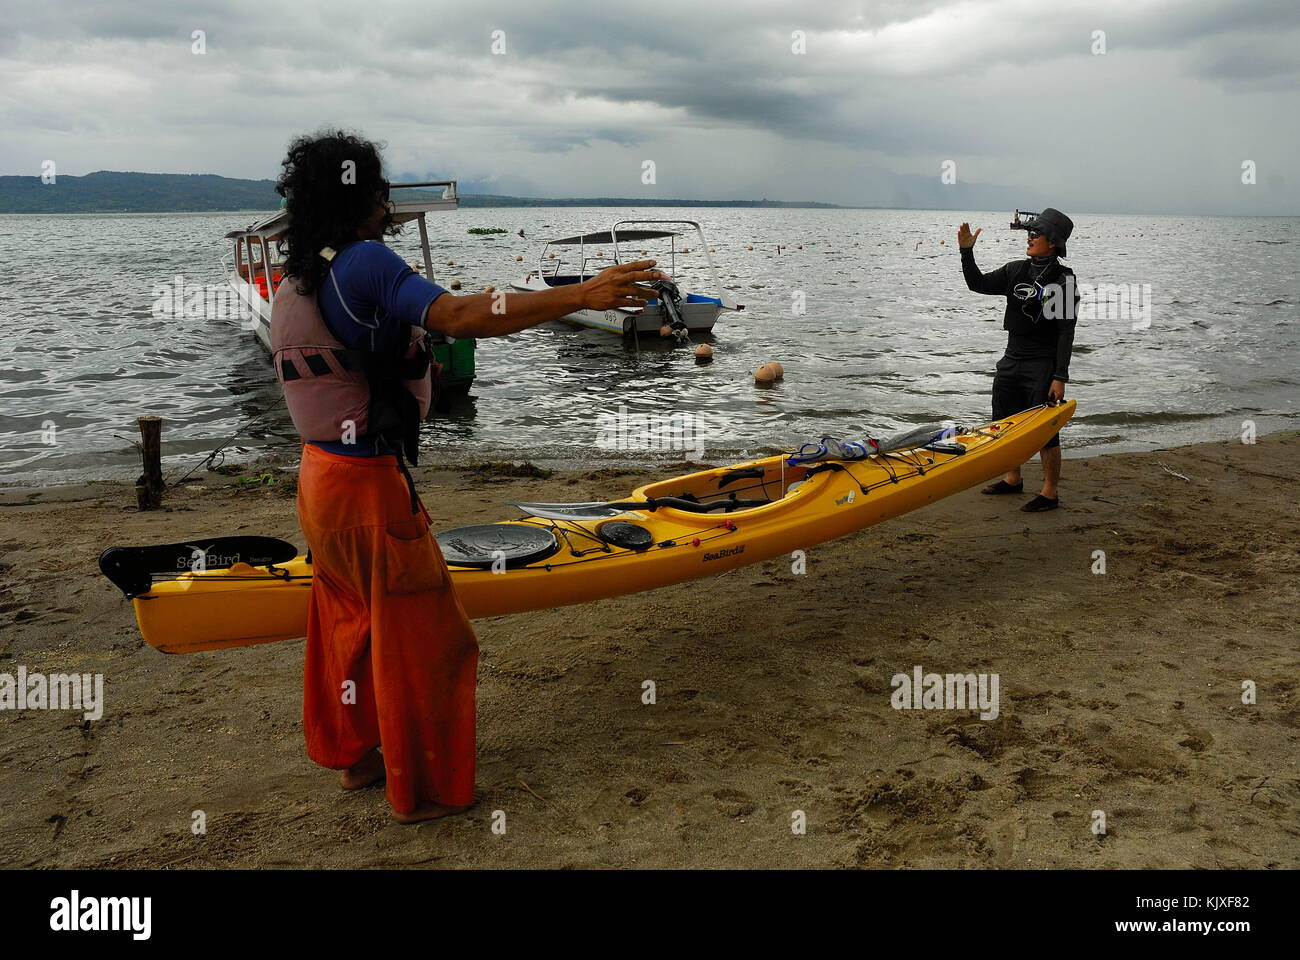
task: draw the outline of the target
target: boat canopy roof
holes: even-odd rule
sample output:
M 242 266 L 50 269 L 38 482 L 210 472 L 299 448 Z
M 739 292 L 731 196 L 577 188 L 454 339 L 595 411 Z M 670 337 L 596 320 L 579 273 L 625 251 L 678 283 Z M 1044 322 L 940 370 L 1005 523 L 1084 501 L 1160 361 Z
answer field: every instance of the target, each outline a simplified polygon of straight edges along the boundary
M 391 200 L 394 222 L 400 224 L 421 218 L 428 212 L 458 209 L 459 203 L 455 181 L 441 181 L 437 182 L 397 183 L 390 184 L 390 189 L 429 187 L 444 187 L 442 197 L 426 195 L 404 200 Z M 269 240 L 277 238 L 289 223 L 287 210 L 282 209 L 242 230 L 230 231 L 224 236 L 228 239 L 247 236 L 260 236 Z
M 614 243 L 613 231 L 608 230 L 550 240 L 546 242 L 555 245 L 570 245 L 604 243 Z M 678 231 L 656 230 L 617 230 L 618 241 L 633 241 L 648 240 L 681 235 Z

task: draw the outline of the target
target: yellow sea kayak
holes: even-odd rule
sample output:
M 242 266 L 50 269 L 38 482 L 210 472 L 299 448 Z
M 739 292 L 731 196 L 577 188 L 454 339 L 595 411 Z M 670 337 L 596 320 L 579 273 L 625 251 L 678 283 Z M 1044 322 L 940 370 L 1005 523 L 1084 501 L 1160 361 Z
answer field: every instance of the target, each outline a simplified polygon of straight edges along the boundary
M 1030 459 L 1074 414 L 1074 400 L 1054 407 L 1039 407 L 947 437 L 939 444 L 876 454 L 860 460 L 826 460 L 792 467 L 785 454 L 712 469 L 638 487 L 627 500 L 609 504 L 524 504 L 523 518 L 438 533 L 460 601 L 472 619 L 586 602 L 714 575 L 831 540 L 898 516 L 1002 474 Z M 157 583 L 144 568 L 112 572 L 104 559 L 117 555 L 119 568 L 141 563 L 138 548 L 114 548 L 101 557 L 101 567 L 132 599 L 140 630 L 147 643 L 166 653 L 182 653 L 256 644 L 304 636 L 312 565 L 283 541 L 266 541 L 274 546 L 218 569 L 176 573 Z

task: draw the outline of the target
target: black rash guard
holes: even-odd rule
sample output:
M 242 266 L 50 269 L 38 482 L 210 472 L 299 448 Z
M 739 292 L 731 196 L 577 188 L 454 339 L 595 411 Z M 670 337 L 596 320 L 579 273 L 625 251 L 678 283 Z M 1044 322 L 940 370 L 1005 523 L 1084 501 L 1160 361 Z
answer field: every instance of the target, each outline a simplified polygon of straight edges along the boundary
M 1052 359 L 1055 365 L 1053 379 L 1068 383 L 1078 306 L 1080 296 L 1076 285 L 1070 309 L 1063 311 L 1068 316 L 1056 318 L 1045 315 L 1034 285 L 1060 284 L 1064 294 L 1067 276 L 1074 277 L 1073 271 L 1059 262 L 1057 258 L 1029 258 L 1010 262 L 987 274 L 981 273 L 975 262 L 972 248 L 960 248 L 963 275 L 970 290 L 981 294 L 1005 296 L 1007 300 L 1003 327 L 1009 332 L 1006 356 L 1014 360 Z

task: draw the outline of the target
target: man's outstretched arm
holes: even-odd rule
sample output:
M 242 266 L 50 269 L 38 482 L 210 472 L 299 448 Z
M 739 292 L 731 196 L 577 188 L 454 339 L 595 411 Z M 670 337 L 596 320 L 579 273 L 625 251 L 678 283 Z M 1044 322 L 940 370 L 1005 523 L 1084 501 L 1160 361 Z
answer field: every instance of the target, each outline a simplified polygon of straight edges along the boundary
M 445 294 L 438 296 L 428 308 L 424 324 L 428 329 L 456 338 L 487 338 L 505 335 L 585 309 L 606 310 L 621 307 L 644 307 L 652 293 L 639 285 L 661 277 L 660 272 L 651 269 L 656 261 L 644 260 L 610 267 L 583 283 L 569 284 L 544 291 L 482 294 L 460 296 Z

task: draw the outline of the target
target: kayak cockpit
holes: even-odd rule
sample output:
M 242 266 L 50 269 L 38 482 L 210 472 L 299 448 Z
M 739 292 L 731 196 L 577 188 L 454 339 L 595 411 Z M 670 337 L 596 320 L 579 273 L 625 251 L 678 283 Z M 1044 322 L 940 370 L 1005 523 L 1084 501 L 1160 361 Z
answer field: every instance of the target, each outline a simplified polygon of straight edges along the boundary
M 738 465 L 707 470 L 638 488 L 633 497 L 642 500 L 676 500 L 701 505 L 695 508 L 685 508 L 689 512 L 710 515 L 757 511 L 786 506 L 796 499 L 810 493 L 813 486 L 807 481 L 821 471 L 806 467 L 789 467 L 782 455 Z M 675 510 L 675 505 L 669 504 L 661 508 Z

